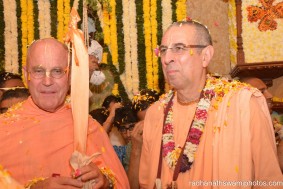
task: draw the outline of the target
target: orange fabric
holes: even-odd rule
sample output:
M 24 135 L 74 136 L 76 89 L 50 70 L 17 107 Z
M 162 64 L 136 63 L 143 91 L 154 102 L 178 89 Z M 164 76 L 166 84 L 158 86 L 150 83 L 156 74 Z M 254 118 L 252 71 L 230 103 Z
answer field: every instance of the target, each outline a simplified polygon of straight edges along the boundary
M 264 97 L 259 92 L 255 92 L 253 96 L 250 90 L 242 90 L 236 93 L 228 93 L 219 106 L 218 110 L 210 108 L 208 117 L 202 137 L 195 156 L 195 160 L 191 169 L 184 173 L 180 173 L 177 182 L 178 188 L 240 188 L 244 186 L 237 185 L 232 187 L 223 186 L 228 183 L 218 184 L 222 181 L 252 181 L 265 183 L 266 185 L 279 183 L 269 183 L 269 181 L 281 182 L 280 186 L 272 186 L 264 188 L 282 188 L 282 183 L 283 179 L 276 154 L 274 134 L 270 117 Z M 163 108 L 159 102 L 149 108 L 146 115 L 143 136 L 143 144 L 139 175 L 140 186 L 147 189 L 154 188 L 154 184 L 157 174 L 158 164 L 162 134 L 163 118 Z M 174 136 L 175 144 L 183 146 L 197 104 L 189 106 L 182 106 L 178 104 L 175 96 L 173 108 L 173 116 Z M 173 175 L 173 170 L 169 169 L 163 157 L 161 178 L 162 182 L 162 188 L 166 188 L 166 185 L 171 183 Z M 209 183 L 201 183 L 201 181 L 216 181 L 213 186 Z M 250 186 L 244 188 L 258 188 L 258 186 Z M 246 184 L 240 182 L 238 184 Z
M 14 110 L 0 116 L 0 137 L 1 141 L 0 146 L 1 151 L 0 156 L 0 162 L 11 174 L 11 176 L 23 184 L 36 177 L 50 177 L 54 172 L 63 176 L 70 176 L 72 171 L 69 163 L 69 159 L 74 149 L 74 139 L 72 113 L 68 103 L 55 113 L 50 113 L 40 110 L 34 103 L 30 97 L 23 104 Z M 111 169 L 116 176 L 117 182 L 117 188 L 129 188 L 127 177 L 123 168 L 109 140 L 107 135 L 99 123 L 89 117 L 89 122 L 87 146 L 87 155 L 91 155 L 97 152 L 102 154 L 93 160 L 99 167 L 107 167 Z

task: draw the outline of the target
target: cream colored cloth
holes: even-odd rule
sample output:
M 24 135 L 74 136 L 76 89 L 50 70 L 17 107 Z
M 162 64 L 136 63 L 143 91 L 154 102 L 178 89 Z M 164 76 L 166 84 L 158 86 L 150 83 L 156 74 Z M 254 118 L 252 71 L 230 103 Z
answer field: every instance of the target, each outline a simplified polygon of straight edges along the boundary
M 87 156 L 75 150 L 71 156 L 70 161 L 71 167 L 72 165 L 73 170 L 77 170 L 77 169 L 82 167 L 91 163 L 94 158 L 100 155 L 100 153 L 94 153 L 93 155 L 89 156 Z M 92 189 L 93 183 L 93 181 L 92 180 L 85 183 L 82 189 Z
M 248 90 L 242 90 L 233 94 L 229 93 L 224 97 L 222 102 L 217 110 L 210 108 L 204 132 L 197 150 L 192 168 L 188 171 L 184 173 L 180 173 L 178 178 L 177 183 L 179 189 L 204 188 L 261 188 L 255 183 L 267 185 L 263 188 L 282 188 L 283 186 L 274 186 L 275 182 L 282 182 L 283 178 L 280 170 L 276 153 L 274 133 L 270 117 L 264 97 L 258 92 L 254 93 Z M 143 136 L 143 143 L 139 175 L 139 180 L 141 188 L 148 189 L 154 188 L 157 173 L 163 125 L 163 108 L 160 103 L 156 103 L 148 109 L 145 120 Z M 175 96 L 173 110 L 174 141 L 176 145 L 183 146 L 192 120 L 196 105 L 182 106 L 177 103 Z M 173 175 L 173 171 L 167 165 L 163 157 L 162 164 L 162 173 L 161 177 L 162 183 L 162 188 L 166 188 L 166 185 L 171 183 Z M 232 180 L 232 184 L 239 184 L 235 186 L 224 186 L 227 182 Z M 249 181 L 253 182 L 254 186 L 243 187 L 244 184 L 252 184 L 244 181 Z M 205 181 L 215 181 L 215 183 L 209 183 Z

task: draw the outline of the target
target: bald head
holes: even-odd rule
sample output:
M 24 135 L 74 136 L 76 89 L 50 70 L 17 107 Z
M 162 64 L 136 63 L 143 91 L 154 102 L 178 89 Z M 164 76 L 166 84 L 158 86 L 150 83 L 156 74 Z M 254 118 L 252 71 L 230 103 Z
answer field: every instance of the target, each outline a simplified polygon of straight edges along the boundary
M 273 95 L 269 92 L 266 85 L 261 79 L 254 77 L 248 77 L 240 79 L 241 82 L 247 83 L 261 91 L 265 98 L 266 98 L 270 112 L 272 111 L 272 99 Z
M 27 54 L 27 67 L 29 66 L 31 59 L 32 59 L 36 56 L 40 55 L 44 55 L 46 57 L 50 57 L 43 62 L 42 63 L 49 61 L 54 61 L 54 58 L 58 58 L 62 60 L 59 61 L 62 61 L 62 64 L 67 63 L 66 60 L 68 60 L 68 47 L 64 44 L 53 38 L 46 38 L 44 39 L 36 40 L 29 46 Z M 61 55 L 59 56 L 56 55 Z
M 207 45 L 212 45 L 212 39 L 209 31 L 207 27 L 199 22 L 191 20 L 192 21 L 183 21 L 175 22 L 167 29 L 168 31 L 171 27 L 175 27 L 192 26 L 195 30 L 194 34 L 195 38 L 195 42 L 198 44 L 204 45 L 209 46 Z
M 69 77 L 67 73 L 68 69 L 68 48 L 62 43 L 55 39 L 51 38 L 44 39 L 38 40 L 31 44 L 28 50 L 27 61 L 27 66 L 24 71 L 29 89 L 33 102 L 41 109 L 45 111 L 51 112 L 55 112 L 64 105 L 65 98 L 69 89 Z

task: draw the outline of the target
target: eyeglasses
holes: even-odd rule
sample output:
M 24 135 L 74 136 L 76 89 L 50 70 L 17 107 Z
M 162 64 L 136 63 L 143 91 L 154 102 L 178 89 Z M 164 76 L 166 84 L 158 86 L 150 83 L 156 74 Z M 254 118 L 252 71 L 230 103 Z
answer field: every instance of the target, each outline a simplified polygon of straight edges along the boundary
M 29 72 L 33 78 L 37 79 L 41 79 L 45 77 L 45 76 L 55 78 L 55 79 L 59 79 L 63 77 L 66 73 L 68 71 L 68 67 L 64 69 L 60 68 L 55 68 L 49 71 L 47 71 L 43 68 L 39 67 L 35 67 L 37 68 L 34 68 L 30 71 Z
M 126 133 L 128 129 L 131 133 L 131 130 L 132 132 L 135 126 L 135 123 L 130 123 L 132 124 L 124 125 L 123 126 L 121 125 L 118 129 L 119 131 L 123 133 Z
M 157 50 L 160 51 L 156 54 L 161 57 L 165 56 L 167 51 L 169 50 L 167 49 L 171 49 L 171 51 L 175 54 L 181 54 L 185 51 L 190 48 L 204 48 L 208 46 L 206 45 L 187 45 L 180 43 L 178 44 L 173 45 L 173 47 L 168 47 L 162 46 Z

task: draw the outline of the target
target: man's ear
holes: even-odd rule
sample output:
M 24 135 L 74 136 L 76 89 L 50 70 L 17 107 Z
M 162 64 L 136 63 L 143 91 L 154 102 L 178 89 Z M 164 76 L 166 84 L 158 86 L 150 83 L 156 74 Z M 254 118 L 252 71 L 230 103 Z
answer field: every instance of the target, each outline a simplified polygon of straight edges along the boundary
M 208 67 L 209 64 L 212 58 L 214 53 L 214 49 L 212 45 L 210 45 L 206 47 L 202 50 L 202 63 L 203 67 Z

